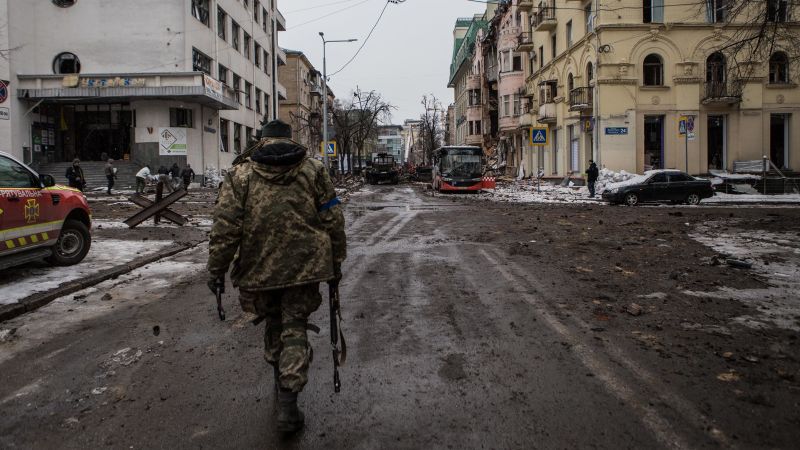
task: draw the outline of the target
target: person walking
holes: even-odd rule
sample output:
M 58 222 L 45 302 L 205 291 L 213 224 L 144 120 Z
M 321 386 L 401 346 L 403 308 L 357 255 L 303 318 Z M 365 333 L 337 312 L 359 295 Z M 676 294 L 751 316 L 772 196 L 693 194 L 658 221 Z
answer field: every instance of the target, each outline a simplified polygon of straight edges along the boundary
M 150 167 L 151 166 L 147 165 L 139 170 L 135 176 L 136 180 L 136 194 L 145 194 L 146 181 L 151 177 Z
M 107 194 L 111 196 L 111 191 L 115 183 L 117 169 L 113 167 L 113 159 L 109 158 L 105 167 L 104 171 L 106 177 L 108 181 L 107 188 Z
M 593 160 L 590 160 L 589 163 L 590 163 L 589 167 L 586 171 L 587 177 L 587 182 L 590 195 L 590 199 L 595 197 L 595 188 L 596 182 L 599 176 L 599 171 L 597 166 Z
M 69 186 L 78 190 L 83 191 L 86 185 L 86 183 L 83 170 L 80 166 L 80 160 L 77 158 L 75 158 L 72 163 L 72 164 L 66 171 L 65 175 L 68 181 Z
M 195 174 L 190 164 L 187 163 L 186 167 L 181 171 L 180 177 L 182 177 L 184 190 L 188 190 L 189 185 L 194 181 Z
M 169 173 L 173 190 L 178 189 L 181 184 L 180 172 L 181 171 L 177 163 L 174 163 L 172 167 L 170 168 Z
M 307 336 L 308 318 L 322 303 L 318 284 L 326 282 L 335 289 L 342 277 L 341 266 L 346 256 L 346 241 L 343 213 L 331 181 L 322 163 L 309 156 L 305 147 L 289 139 L 282 138 L 262 141 L 247 160 L 229 170 L 220 191 L 209 241 L 208 286 L 215 294 L 217 285 L 224 282 L 229 266 L 233 266 L 231 274 L 233 285 L 240 290 L 239 300 L 243 310 L 265 319 L 265 358 L 272 367 L 278 392 L 277 429 L 285 433 L 296 432 L 304 426 L 304 416 L 297 406 L 297 397 L 307 383 L 312 351 Z M 262 138 L 291 135 L 290 125 L 274 120 L 262 128 Z
M 171 194 L 174 190 L 172 186 L 170 175 L 170 170 L 165 166 L 163 165 L 159 167 L 157 174 L 157 178 L 158 182 L 162 184 Z

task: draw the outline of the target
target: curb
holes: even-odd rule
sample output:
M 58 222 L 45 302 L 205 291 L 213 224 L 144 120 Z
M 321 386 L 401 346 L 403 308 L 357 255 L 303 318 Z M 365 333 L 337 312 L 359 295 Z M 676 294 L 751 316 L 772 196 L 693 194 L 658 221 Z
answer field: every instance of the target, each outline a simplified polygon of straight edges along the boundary
M 126 263 L 99 272 L 91 276 L 69 282 L 49 291 L 33 294 L 14 304 L 0 306 L 0 323 L 44 306 L 58 298 L 68 295 L 130 272 L 136 269 L 159 260 L 179 253 L 199 245 L 202 242 L 191 243 L 174 245 L 153 255 L 138 258 Z

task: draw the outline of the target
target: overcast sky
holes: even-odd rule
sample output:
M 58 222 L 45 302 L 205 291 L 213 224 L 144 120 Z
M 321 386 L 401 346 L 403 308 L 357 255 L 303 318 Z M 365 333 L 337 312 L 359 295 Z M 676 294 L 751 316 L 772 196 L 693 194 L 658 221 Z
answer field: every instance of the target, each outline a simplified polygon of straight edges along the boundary
M 452 32 L 456 17 L 468 17 L 485 9 L 485 5 L 465 0 L 408 0 L 400 4 L 389 4 L 381 21 L 359 55 L 344 71 L 332 77 L 330 83 L 332 90 L 339 99 L 348 96 L 357 86 L 364 90 L 376 90 L 399 109 L 393 113 L 393 123 L 400 124 L 407 118 L 418 118 L 422 111 L 420 103 L 423 94 L 432 93 L 446 106 L 453 101 L 452 89 L 447 88 L 453 43 Z M 327 46 L 328 73 L 331 74 L 343 66 L 356 52 L 377 19 L 387 0 L 278 0 L 278 6 L 287 20 L 287 31 L 279 34 L 279 45 L 284 48 L 303 51 L 315 67 L 322 72 L 322 43 L 318 33 L 323 31 L 327 39 L 360 39 L 355 43 L 332 43 Z

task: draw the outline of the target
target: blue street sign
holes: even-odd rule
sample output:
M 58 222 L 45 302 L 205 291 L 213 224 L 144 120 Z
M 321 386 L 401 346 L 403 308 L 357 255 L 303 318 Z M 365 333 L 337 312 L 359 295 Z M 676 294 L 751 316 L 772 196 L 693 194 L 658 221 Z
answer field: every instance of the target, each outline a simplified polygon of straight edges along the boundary
M 628 127 L 606 127 L 605 130 L 605 134 L 608 135 L 627 135 L 628 133 Z
M 329 157 L 336 157 L 337 155 L 337 145 L 336 141 L 329 141 L 327 146 L 326 147 L 326 152 Z M 323 144 L 321 143 L 320 145 L 322 150 L 322 148 Z
M 530 137 L 532 146 L 533 145 L 543 146 L 548 145 L 548 127 L 532 127 L 530 131 Z

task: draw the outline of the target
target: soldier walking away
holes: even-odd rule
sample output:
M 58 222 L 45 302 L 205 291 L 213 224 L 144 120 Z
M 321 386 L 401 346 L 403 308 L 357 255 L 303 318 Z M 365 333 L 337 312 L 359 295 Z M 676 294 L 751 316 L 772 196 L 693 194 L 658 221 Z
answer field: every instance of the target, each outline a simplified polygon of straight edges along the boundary
M 189 185 L 194 181 L 195 174 L 189 163 L 181 172 L 180 176 L 183 181 L 184 190 L 188 190 Z
M 210 276 L 208 284 L 214 293 L 233 262 L 231 277 L 234 285 L 240 289 L 240 303 L 243 310 L 265 319 L 265 359 L 273 368 L 278 395 L 277 429 L 288 434 L 303 428 L 304 416 L 297 406 L 297 397 L 307 383 L 312 350 L 307 338 L 307 329 L 316 329 L 307 319 L 321 305 L 320 282 L 326 282 L 335 289 L 341 278 L 341 265 L 346 256 L 346 240 L 343 214 L 332 183 L 321 163 L 308 156 L 306 148 L 284 137 L 291 134 L 290 125 L 274 120 L 263 127 L 261 144 L 254 150 L 249 158 L 226 173 L 214 214 L 214 222 L 210 236 L 208 268 Z
M 107 190 L 107 194 L 111 196 L 111 191 L 115 183 L 117 169 L 113 167 L 113 159 L 109 158 L 105 167 L 104 171 L 106 177 L 108 181 Z
M 169 174 L 171 178 L 171 184 L 174 189 L 178 189 L 181 184 L 180 177 L 180 173 L 181 171 L 177 163 L 173 163 L 173 166 L 169 169 Z
M 586 170 L 588 187 L 590 195 L 590 199 L 595 197 L 595 188 L 596 182 L 599 176 L 599 171 L 597 166 L 593 160 L 588 161 L 590 164 L 588 169 Z
M 73 160 L 72 165 L 66 171 L 65 175 L 69 183 L 69 187 L 75 188 L 81 191 L 85 188 L 86 184 L 84 175 L 83 170 L 80 166 L 80 160 L 77 158 Z
M 146 164 L 146 166 L 139 170 L 135 176 L 136 180 L 136 194 L 145 194 L 146 180 L 151 177 L 150 166 Z

